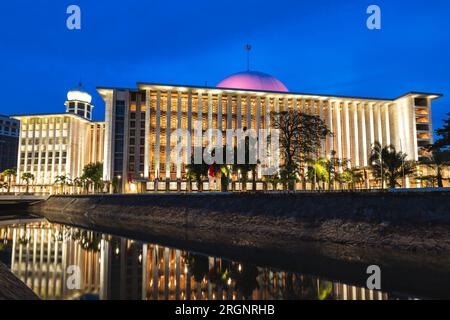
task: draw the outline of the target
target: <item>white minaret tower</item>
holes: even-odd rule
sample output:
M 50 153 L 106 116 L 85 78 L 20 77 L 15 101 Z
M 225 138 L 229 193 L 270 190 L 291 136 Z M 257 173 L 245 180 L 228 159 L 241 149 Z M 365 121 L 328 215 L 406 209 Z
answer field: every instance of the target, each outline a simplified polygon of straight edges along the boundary
M 65 103 L 67 113 L 72 113 L 78 115 L 92 121 L 92 112 L 94 107 L 91 103 L 92 99 L 92 96 L 86 92 L 81 90 L 83 85 L 80 83 L 78 89 L 69 91 L 67 94 L 67 100 Z

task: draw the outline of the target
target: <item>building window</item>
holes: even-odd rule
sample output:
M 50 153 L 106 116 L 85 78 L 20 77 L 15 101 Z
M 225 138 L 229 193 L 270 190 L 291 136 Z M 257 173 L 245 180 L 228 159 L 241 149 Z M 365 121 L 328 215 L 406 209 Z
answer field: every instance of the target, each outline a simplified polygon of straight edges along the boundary
M 427 107 L 428 106 L 428 102 L 426 98 L 415 98 L 414 100 L 415 102 L 415 106 L 423 107 Z

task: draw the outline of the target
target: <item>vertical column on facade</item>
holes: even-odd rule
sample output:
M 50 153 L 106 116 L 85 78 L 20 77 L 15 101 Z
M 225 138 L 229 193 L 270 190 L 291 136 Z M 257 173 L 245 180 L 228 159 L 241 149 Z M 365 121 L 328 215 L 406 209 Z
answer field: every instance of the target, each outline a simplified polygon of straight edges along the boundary
M 347 161 L 347 166 L 350 167 L 351 165 L 351 149 L 350 128 L 350 123 L 349 106 L 349 102 L 345 100 L 343 107 L 344 114 L 345 132 L 345 148 L 346 152 L 345 156 Z
M 218 103 L 217 120 L 217 129 L 221 132 L 223 131 L 222 120 L 222 110 L 223 106 L 222 95 L 220 92 L 218 95 Z M 222 141 L 223 143 L 223 140 Z
M 37 175 L 36 175 L 34 183 L 38 185 L 42 184 L 41 173 L 41 168 L 42 156 L 41 158 L 42 152 L 42 148 L 39 148 L 38 151 L 38 160 Z M 43 141 L 43 133 L 42 135 L 43 129 L 43 125 L 45 121 L 45 118 L 42 118 L 38 135 L 40 139 L 40 143 L 39 146 L 41 146 Z M 20 166 L 20 162 L 18 162 L 18 167 Z M 67 162 L 66 164 L 66 170 L 67 168 Z M 17 153 L 20 153 L 20 149 L 19 152 Z
M 382 123 L 382 119 L 381 114 L 382 104 L 377 104 L 373 107 L 375 108 L 374 112 L 376 133 L 376 141 L 377 141 L 381 144 L 383 144 L 383 136 Z
M 189 153 L 192 154 L 192 108 L 192 93 L 190 90 L 188 94 L 187 109 L 188 107 L 187 125 L 188 135 L 189 133 L 187 144 L 187 150 L 189 150 Z M 191 159 L 187 159 L 188 163 L 192 162 L 191 161 Z
M 151 94 L 150 90 L 146 90 L 145 92 L 146 96 L 145 107 L 145 135 L 144 156 L 144 178 L 148 179 L 149 177 L 149 169 L 150 161 L 149 157 L 150 143 L 150 118 L 151 98 Z
M 327 151 L 328 157 L 332 158 L 331 157 L 332 152 L 334 149 L 334 141 L 336 134 L 333 129 L 333 103 L 330 99 L 328 102 L 327 117 L 327 125 L 329 130 L 332 131 L 333 135 L 329 137 L 328 138 L 328 149 Z
M 276 114 L 280 113 L 279 98 L 275 96 L 275 98 L 273 99 L 275 99 L 274 103 L 275 107 L 275 112 Z
M 64 140 L 64 134 L 63 136 L 64 128 L 64 118 L 63 115 L 60 119 L 61 123 L 60 122 L 59 137 L 57 138 L 59 142 L 58 147 L 59 151 L 58 164 L 58 175 L 65 175 L 66 171 L 62 172 L 62 160 Z M 84 133 L 83 137 L 83 141 L 82 145 L 86 147 L 86 142 L 87 134 L 86 134 L 90 129 L 89 124 L 85 124 L 83 123 L 82 125 L 85 130 L 81 130 L 83 134 Z M 82 165 L 84 166 L 86 162 L 84 156 L 89 152 L 89 148 L 85 148 L 85 150 L 83 150 L 82 156 Z M 37 150 L 40 154 L 40 151 L 36 145 Z M 42 124 L 40 124 L 41 128 Z M 34 167 L 34 162 L 33 165 Z
M 315 115 L 315 101 L 313 98 L 310 102 L 310 108 L 309 112 L 311 115 Z
M 366 118 L 365 105 L 364 103 L 360 103 L 358 113 L 360 126 L 359 130 L 360 134 L 361 147 L 360 152 L 360 160 L 362 160 L 362 164 L 365 168 L 368 164 L 368 152 L 366 126 Z
M 203 93 L 204 92 L 200 91 L 198 93 L 197 111 L 198 118 L 197 116 L 198 125 L 201 129 L 202 131 L 203 129 L 203 103 L 202 96 L 203 98 Z M 195 130 L 197 128 L 196 126 Z
M 301 111 L 302 113 L 306 113 L 306 103 L 305 99 L 302 99 L 301 102 Z
M 54 120 L 52 134 L 51 136 L 53 141 L 51 151 L 52 149 L 52 155 L 51 162 L 52 160 L 51 173 L 51 177 L 50 182 L 53 183 L 55 179 L 55 161 L 56 141 L 56 128 L 57 116 L 52 119 Z M 80 130 L 78 126 L 77 125 L 77 130 L 76 132 L 78 136 L 78 151 L 77 168 L 77 172 L 80 172 L 80 166 L 81 166 L 80 162 L 79 155 L 81 151 L 80 136 Z M 33 125 L 33 142 L 35 138 L 35 125 Z M 34 149 L 34 145 L 33 143 L 32 155 L 33 157 Z
M 375 142 L 375 135 L 374 116 L 374 103 L 370 103 L 368 104 L 369 120 L 369 124 L 370 144 L 368 147 L 368 152 L 369 154 L 372 147 Z
M 251 127 L 251 97 L 249 96 L 247 96 L 247 128 L 250 129 L 251 129 L 252 125 Z
M 383 111 L 384 116 L 383 123 L 385 127 L 385 142 L 384 140 L 385 145 L 389 145 L 391 144 L 390 129 L 390 121 L 389 108 L 389 104 L 385 104 L 383 107 L 384 110 Z
M 209 93 L 208 96 L 208 124 L 207 129 L 213 129 L 213 108 L 212 97 L 212 93 Z M 209 134 L 208 139 L 210 142 L 211 138 L 211 134 Z
M 261 97 L 259 96 L 257 97 L 256 106 L 256 116 L 257 130 L 258 142 L 260 138 L 260 134 L 259 134 L 261 127 Z M 262 170 L 260 165 L 258 165 L 258 179 L 262 179 Z
M 241 108 L 242 106 L 241 101 L 241 97 L 239 94 L 236 99 L 237 99 L 237 129 L 242 129 L 242 112 Z
M 351 107 L 352 111 L 353 119 L 353 137 L 354 163 L 356 167 L 360 167 L 361 166 L 360 161 L 360 154 L 359 147 L 360 143 L 359 138 L 359 130 L 358 112 L 357 103 L 353 102 Z
M 341 117 L 340 102 L 336 100 L 334 107 L 335 122 L 336 134 L 336 141 L 337 155 L 338 159 L 342 159 L 342 136 Z
M 232 96 L 233 95 L 229 94 L 227 96 L 227 129 L 232 129 Z
M 324 102 L 325 101 L 321 100 L 319 102 L 319 116 L 321 120 L 325 122 L 325 117 Z M 326 151 L 325 148 L 325 140 L 324 138 L 321 142 L 321 148 L 320 153 L 322 158 L 326 157 L 325 156 Z
M 156 118 L 155 139 L 155 178 L 159 178 L 160 176 L 160 126 L 161 104 L 161 92 L 159 91 L 157 92 L 156 111 Z
M 271 124 L 270 113 L 270 97 L 266 96 L 265 101 L 266 108 L 265 111 L 266 111 L 265 120 L 266 121 L 265 126 L 267 130 L 270 129 Z
M 98 145 L 97 137 L 101 137 L 100 136 L 97 132 L 101 130 L 97 128 L 97 124 L 95 123 L 93 123 L 89 125 L 91 126 L 93 130 L 90 131 L 90 140 L 92 144 L 92 148 L 89 150 L 92 152 L 89 158 L 89 159 L 93 160 L 90 162 L 96 162 L 98 161 L 97 152 L 97 143 Z
M 46 149 L 45 158 L 45 171 L 44 179 L 45 183 L 52 185 L 53 181 L 50 181 L 50 177 L 49 179 L 50 173 L 48 172 L 49 158 L 49 152 L 48 154 L 49 146 L 50 127 L 49 123 L 50 121 L 48 117 L 47 120 L 47 125 L 46 136 L 45 151 Z M 71 149 L 72 149 L 73 137 L 74 136 L 73 131 L 73 119 L 70 119 L 71 123 L 70 124 L 71 131 L 69 132 L 70 136 Z M 72 151 L 71 154 L 71 162 L 70 162 L 73 169 L 75 165 L 72 161 Z
M 180 138 L 181 139 L 180 133 L 182 126 L 182 118 L 181 114 L 182 110 L 182 92 L 178 92 L 177 101 L 177 146 L 180 142 Z M 176 177 L 177 179 L 181 179 L 181 161 L 180 157 L 179 152 L 177 152 L 176 167 Z
M 165 173 L 166 179 L 170 179 L 170 156 L 171 138 L 170 140 L 171 132 L 171 91 L 167 91 L 167 102 L 166 123 L 166 144 L 165 153 L 166 157 L 165 162 Z

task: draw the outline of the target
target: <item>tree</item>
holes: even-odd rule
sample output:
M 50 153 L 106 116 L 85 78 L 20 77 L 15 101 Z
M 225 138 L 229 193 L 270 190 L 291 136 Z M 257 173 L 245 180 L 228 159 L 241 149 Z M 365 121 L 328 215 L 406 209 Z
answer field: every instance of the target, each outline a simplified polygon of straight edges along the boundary
M 397 152 L 394 146 L 390 145 L 386 146 L 382 146 L 378 141 L 372 147 L 370 158 L 370 166 L 375 177 L 381 180 L 382 185 L 386 180 L 390 188 L 396 188 L 399 184 L 397 181 L 402 178 L 413 174 L 416 166 L 415 162 L 411 161 L 407 161 L 407 154 L 401 152 Z
M 7 184 L 8 182 L 7 192 L 10 193 L 11 185 L 12 187 L 12 182 L 13 178 L 17 176 L 17 174 L 16 170 L 12 169 L 7 169 L 3 171 L 2 174 L 3 175 L 7 177 Z
M 316 155 L 321 145 L 321 141 L 331 134 L 322 119 L 318 116 L 301 113 L 291 110 L 279 113 L 274 116 L 272 121 L 274 129 L 280 130 L 280 145 L 283 155 L 284 162 L 282 166 L 282 171 L 284 176 L 287 181 L 289 190 L 294 188 L 296 177 L 302 163 L 306 162 L 312 156 Z
M 322 183 L 322 187 L 324 190 L 325 186 L 325 182 L 329 181 L 328 162 L 325 158 L 320 158 L 318 159 L 310 159 L 308 162 L 307 178 L 313 185 L 313 189 L 316 189 L 316 185 L 321 182 Z M 320 185 L 319 188 L 320 190 Z
M 431 168 L 435 171 L 434 179 L 430 179 L 437 182 L 439 188 L 443 188 L 443 182 L 444 178 L 443 176 L 443 172 L 445 168 L 450 166 L 450 150 L 443 151 L 438 149 L 433 149 L 432 152 L 431 157 L 426 157 L 421 163 Z
M 194 156 L 192 156 L 190 164 L 186 165 L 187 174 L 187 179 L 189 182 L 195 181 L 197 186 L 197 190 L 199 191 L 203 191 L 203 180 L 208 177 L 208 173 L 209 167 L 202 159 L 202 163 L 198 164 L 194 163 Z
M 257 164 L 251 163 L 255 161 L 250 160 L 250 154 L 256 150 L 254 150 L 255 146 L 250 146 L 250 138 L 246 136 L 244 144 L 245 158 L 244 163 L 240 164 L 238 162 L 238 149 L 236 146 L 234 149 L 234 162 L 232 166 L 232 171 L 239 175 L 240 181 L 243 186 L 243 190 L 246 190 L 246 185 L 248 180 L 248 176 L 249 172 L 252 172 L 253 187 L 253 191 L 256 191 L 256 172 Z M 244 132 L 246 129 L 244 127 Z
M 67 177 L 64 175 L 60 175 L 55 177 L 55 182 L 53 182 L 57 185 L 60 185 L 61 189 L 61 192 L 64 194 L 66 182 Z
M 342 183 L 346 183 L 350 188 L 352 190 L 354 190 L 364 182 L 364 175 L 363 173 L 360 169 L 356 168 L 347 168 L 345 171 L 338 176 L 338 180 Z
M 443 119 L 444 125 L 443 127 L 436 130 L 437 135 L 440 137 L 431 147 L 433 149 L 442 149 L 440 148 L 448 149 L 450 146 L 450 113 L 446 114 L 449 118 L 444 120 Z
M 97 192 L 102 185 L 103 185 L 102 181 L 103 171 L 103 164 L 99 162 L 95 163 L 90 163 L 86 165 L 83 169 L 83 177 L 86 179 L 87 183 L 87 188 L 92 183 L 94 187 L 94 192 Z
M 31 173 L 24 172 L 23 174 L 22 172 L 21 179 L 23 181 L 25 181 L 26 185 L 26 193 L 30 192 L 29 191 L 29 186 L 32 181 L 34 181 L 35 176 Z

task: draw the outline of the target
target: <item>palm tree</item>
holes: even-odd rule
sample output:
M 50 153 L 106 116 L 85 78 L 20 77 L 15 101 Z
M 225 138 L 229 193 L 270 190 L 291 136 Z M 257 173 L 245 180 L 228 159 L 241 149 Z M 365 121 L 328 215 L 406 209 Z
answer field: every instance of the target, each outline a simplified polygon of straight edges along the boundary
M 86 165 L 83 169 L 83 177 L 86 178 L 87 183 L 89 188 L 89 184 L 92 183 L 94 188 L 94 193 L 98 191 L 102 186 L 103 164 L 99 162 L 95 163 L 90 163 Z
M 16 170 L 12 169 L 7 169 L 3 171 L 2 174 L 3 175 L 7 177 L 7 184 L 8 182 L 7 192 L 10 193 L 10 191 L 12 184 L 13 177 L 16 177 L 17 175 L 17 174 Z
M 437 183 L 439 188 L 443 188 L 443 182 L 444 178 L 443 176 L 443 172 L 445 168 L 450 166 L 450 150 L 434 150 L 429 158 L 428 157 L 420 162 L 431 168 L 435 171 L 435 180 Z
M 187 179 L 189 182 L 195 181 L 197 186 L 197 191 L 201 191 L 203 190 L 202 185 L 203 179 L 208 176 L 208 172 L 209 166 L 203 162 L 201 163 L 203 164 L 195 164 L 191 163 L 186 166 L 187 172 Z
M 29 188 L 30 182 L 34 181 L 35 176 L 31 173 L 24 172 L 23 174 L 22 172 L 21 179 L 23 181 L 25 181 L 26 185 L 26 193 L 30 192 L 29 191 Z
M 393 145 L 383 146 L 378 142 L 373 145 L 370 157 L 370 165 L 373 173 L 376 178 L 380 179 L 383 187 L 384 181 L 387 181 L 390 188 L 395 188 L 399 185 L 398 180 L 407 176 L 413 174 L 416 166 L 415 162 L 406 160 L 408 155 L 402 152 L 397 152 Z
M 336 157 L 337 151 L 333 150 L 332 149 L 330 158 L 326 161 L 326 168 L 328 176 L 328 189 L 331 190 L 332 185 L 332 183 L 333 185 L 335 180 L 338 180 L 339 174 L 339 168 L 340 168 L 348 162 L 348 160 Z
M 345 183 L 349 186 L 351 190 L 354 190 L 364 182 L 364 175 L 362 171 L 360 169 L 356 168 L 347 168 L 343 173 L 339 175 L 339 178 L 338 178 L 340 182 Z
M 308 162 L 308 168 L 307 173 L 306 175 L 308 180 L 313 183 L 313 189 L 316 189 L 316 184 L 322 181 L 323 189 L 325 188 L 325 183 L 329 181 L 330 177 L 328 169 L 328 161 L 324 158 L 320 158 L 315 160 L 311 158 Z

